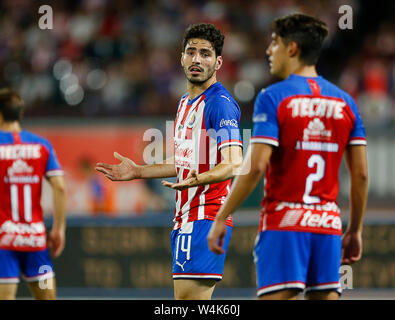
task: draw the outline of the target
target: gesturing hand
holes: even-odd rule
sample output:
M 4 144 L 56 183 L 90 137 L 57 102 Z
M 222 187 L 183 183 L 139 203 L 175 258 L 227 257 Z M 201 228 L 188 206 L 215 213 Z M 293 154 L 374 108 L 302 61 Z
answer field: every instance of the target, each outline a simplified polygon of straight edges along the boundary
M 124 157 L 116 152 L 114 152 L 114 157 L 122 162 L 118 164 L 113 164 L 97 163 L 95 169 L 96 170 L 103 173 L 107 178 L 113 181 L 124 181 L 136 179 L 140 177 L 140 167 L 134 163 L 131 159 Z
M 181 183 L 172 183 L 164 180 L 161 182 L 163 186 L 164 186 L 177 190 L 181 191 L 188 188 L 197 186 L 198 184 L 198 175 L 196 170 L 194 168 Z

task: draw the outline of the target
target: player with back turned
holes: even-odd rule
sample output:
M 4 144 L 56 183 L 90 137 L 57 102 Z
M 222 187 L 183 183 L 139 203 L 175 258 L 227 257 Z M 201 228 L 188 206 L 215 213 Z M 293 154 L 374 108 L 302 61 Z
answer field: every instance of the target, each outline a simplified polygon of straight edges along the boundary
M 0 299 L 15 299 L 20 272 L 27 284 L 35 299 L 56 299 L 55 275 L 49 253 L 55 258 L 61 254 L 65 245 L 65 226 L 66 202 L 65 185 L 63 177 L 63 173 L 51 144 L 45 139 L 21 128 L 20 122 L 24 106 L 21 97 L 14 91 L 4 87 L 0 92 Z M 41 203 L 42 180 L 44 177 L 48 179 L 53 191 L 54 214 L 53 225 L 47 241 L 46 229 L 44 224 Z
M 339 269 L 342 264 L 350 264 L 359 260 L 362 252 L 362 236 L 363 218 L 367 200 L 368 179 L 365 131 L 355 102 L 349 95 L 317 74 L 315 66 L 324 40 L 328 32 L 325 23 L 313 17 L 300 14 L 294 14 L 274 20 L 272 40 L 267 50 L 272 74 L 284 80 L 270 86 L 259 93 L 256 99 L 253 118 L 254 127 L 250 145 L 245 161 L 251 163 L 250 173 L 236 178 L 229 195 L 217 216 L 208 238 L 210 249 L 218 253 L 222 252 L 222 244 L 226 231 L 224 227 L 226 219 L 248 196 L 266 171 L 265 195 L 262 201 L 261 218 L 254 254 L 257 274 L 258 296 L 262 299 L 296 299 L 300 291 L 305 290 L 307 299 L 338 299 L 341 291 Z M 350 220 L 342 240 L 342 226 L 339 208 L 336 201 L 338 193 L 338 171 L 344 153 L 351 181 L 350 196 Z
M 237 104 L 230 94 L 216 79 L 216 73 L 222 66 L 222 51 L 224 36 L 214 25 L 202 23 L 190 26 L 185 33 L 182 46 L 181 63 L 187 79 L 187 93 L 179 100 L 174 129 L 174 156 L 160 164 L 138 166 L 131 160 L 115 153 L 116 158 L 122 162 L 117 165 L 99 163 L 96 168 L 112 180 L 124 180 L 177 177 L 177 183 L 162 181 L 163 185 L 176 190 L 176 205 L 173 230 L 171 236 L 173 264 L 174 295 L 176 299 L 210 299 L 217 281 L 221 280 L 224 266 L 225 254 L 217 255 L 209 250 L 206 239 L 212 223 L 230 188 L 231 179 L 242 162 L 242 144 L 239 130 L 240 110 Z M 230 238 L 232 223 L 231 216 L 225 222 L 228 232 L 225 242 L 225 250 Z

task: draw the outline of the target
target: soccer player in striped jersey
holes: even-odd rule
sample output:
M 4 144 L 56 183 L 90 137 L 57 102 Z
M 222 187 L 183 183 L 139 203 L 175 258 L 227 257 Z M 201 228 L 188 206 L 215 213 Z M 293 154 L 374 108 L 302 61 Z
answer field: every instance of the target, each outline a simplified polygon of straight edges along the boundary
M 65 185 L 61 168 L 51 145 L 47 140 L 21 128 L 20 122 L 23 110 L 23 101 L 15 91 L 5 88 L 0 90 L 0 299 L 15 299 L 20 272 L 35 299 L 56 299 L 55 276 L 49 252 L 55 258 L 61 254 L 65 245 L 65 224 L 66 202 Z M 53 191 L 54 211 L 53 226 L 47 241 L 46 229 L 44 224 L 41 203 L 42 178 L 48 179 Z
M 262 202 L 260 226 L 254 252 L 257 274 L 258 296 L 263 299 L 296 299 L 300 291 L 305 289 L 306 299 L 338 299 L 341 290 L 339 270 L 341 263 L 349 264 L 357 261 L 361 258 L 363 217 L 366 205 L 368 181 L 365 131 L 355 102 L 349 95 L 317 74 L 315 66 L 324 40 L 328 32 L 325 23 L 313 17 L 300 14 L 296 14 L 276 19 L 273 25 L 272 41 L 267 50 L 272 74 L 284 80 L 268 87 L 257 95 L 253 119 L 254 127 L 250 145 L 245 161 L 251 161 L 250 173 L 236 178 L 229 196 L 218 214 L 208 238 L 210 249 L 220 254 L 223 250 L 216 240 L 224 238 L 226 218 L 246 199 L 266 170 L 265 195 Z M 350 173 L 351 187 L 350 191 L 351 209 L 348 227 L 342 240 L 342 226 L 339 207 L 336 202 L 338 191 L 338 174 L 343 152 Z
M 181 57 L 181 63 L 187 79 L 187 92 L 180 100 L 177 110 L 174 131 L 174 156 L 161 164 L 138 166 L 131 160 L 115 153 L 115 157 L 122 162 L 116 165 L 98 163 L 96 169 L 112 180 L 123 180 L 177 177 L 177 183 L 162 181 L 163 185 L 176 190 L 176 204 L 174 226 L 171 236 L 171 244 L 173 259 L 174 294 L 176 299 L 210 299 L 217 281 L 222 279 L 225 254 L 218 256 L 209 250 L 206 239 L 213 220 L 230 189 L 231 180 L 242 163 L 242 145 L 239 128 L 240 110 L 236 102 L 230 94 L 216 79 L 216 72 L 221 68 L 224 37 L 218 29 L 211 24 L 197 24 L 189 27 L 185 32 Z M 232 220 L 230 216 L 226 221 L 228 232 L 225 241 L 225 249 L 230 239 Z

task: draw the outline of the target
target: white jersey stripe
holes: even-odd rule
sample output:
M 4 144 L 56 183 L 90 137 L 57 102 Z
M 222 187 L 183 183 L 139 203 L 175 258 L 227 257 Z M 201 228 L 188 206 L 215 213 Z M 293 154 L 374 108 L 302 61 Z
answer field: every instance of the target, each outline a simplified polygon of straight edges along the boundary
M 199 199 L 198 217 L 198 220 L 204 219 L 205 214 L 204 211 L 205 207 L 204 207 L 206 196 L 205 194 L 208 190 L 210 185 L 205 185 L 203 192 L 200 194 Z

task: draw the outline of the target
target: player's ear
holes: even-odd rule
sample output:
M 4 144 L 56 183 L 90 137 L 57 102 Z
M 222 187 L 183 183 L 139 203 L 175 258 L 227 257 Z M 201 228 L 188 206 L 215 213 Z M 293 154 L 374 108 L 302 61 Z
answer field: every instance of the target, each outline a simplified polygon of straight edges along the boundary
M 289 57 L 293 57 L 297 56 L 300 50 L 298 44 L 294 41 L 290 41 L 287 46 L 287 50 Z
M 217 71 L 221 68 L 223 61 L 222 56 L 218 56 L 216 60 L 215 70 Z

